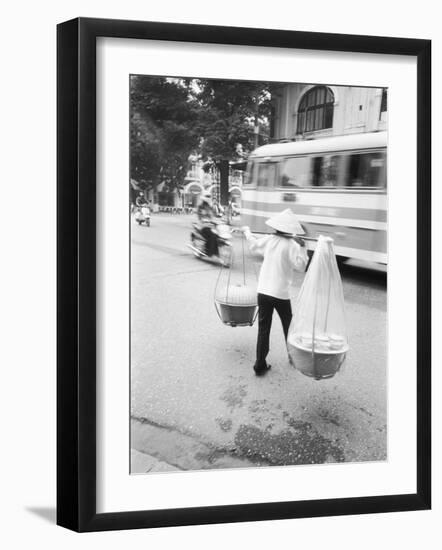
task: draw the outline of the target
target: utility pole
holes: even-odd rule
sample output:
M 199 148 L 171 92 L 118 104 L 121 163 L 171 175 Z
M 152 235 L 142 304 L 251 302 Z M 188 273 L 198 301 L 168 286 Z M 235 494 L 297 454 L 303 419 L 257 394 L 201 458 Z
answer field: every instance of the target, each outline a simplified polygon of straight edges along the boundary
M 229 159 L 222 159 L 217 163 L 220 177 L 220 204 L 223 206 L 227 206 L 229 201 Z
M 254 102 L 254 112 L 255 110 L 254 117 L 254 146 L 256 149 L 259 145 L 259 100 L 258 93 L 255 93 Z

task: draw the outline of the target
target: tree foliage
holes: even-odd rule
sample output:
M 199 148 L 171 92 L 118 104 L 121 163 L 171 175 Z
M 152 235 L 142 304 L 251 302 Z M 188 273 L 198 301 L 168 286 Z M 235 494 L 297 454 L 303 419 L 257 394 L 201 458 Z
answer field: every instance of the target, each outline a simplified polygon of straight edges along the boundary
M 189 154 L 198 145 L 198 137 L 195 128 L 198 107 L 188 93 L 188 87 L 184 81 L 175 79 L 168 79 L 161 77 L 133 76 L 131 80 L 130 101 L 131 122 L 130 129 L 131 153 L 131 177 L 141 184 L 145 188 L 152 188 L 164 181 L 168 187 L 175 187 L 183 182 L 187 168 Z
M 197 84 L 199 89 L 198 98 L 201 108 L 198 119 L 198 130 L 201 136 L 200 151 L 203 158 L 211 158 L 216 162 L 223 159 L 234 159 L 237 155 L 237 145 L 241 145 L 244 152 L 249 152 L 256 146 L 255 133 L 255 126 L 260 127 L 261 141 L 266 139 L 264 134 L 268 134 L 268 123 L 271 113 L 271 85 L 265 82 L 216 80 L 198 80 Z
M 261 82 L 168 78 L 137 75 L 131 77 L 130 98 L 130 137 L 131 177 L 144 188 L 154 188 L 163 181 L 170 190 L 182 185 L 189 165 L 188 159 L 192 153 L 215 164 L 221 161 L 232 160 L 238 157 L 238 149 L 246 154 L 256 146 L 255 126 L 259 124 L 261 141 L 265 141 L 271 110 L 272 85 Z

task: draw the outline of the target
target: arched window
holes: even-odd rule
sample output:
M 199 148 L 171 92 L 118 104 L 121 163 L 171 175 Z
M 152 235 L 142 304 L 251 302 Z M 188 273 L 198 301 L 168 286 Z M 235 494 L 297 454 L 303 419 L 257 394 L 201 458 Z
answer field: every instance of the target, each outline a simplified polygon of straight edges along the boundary
M 297 134 L 301 133 L 329 128 L 333 126 L 333 119 L 334 97 L 333 93 L 327 86 L 316 86 L 305 93 L 299 105 L 298 111 L 297 128 Z

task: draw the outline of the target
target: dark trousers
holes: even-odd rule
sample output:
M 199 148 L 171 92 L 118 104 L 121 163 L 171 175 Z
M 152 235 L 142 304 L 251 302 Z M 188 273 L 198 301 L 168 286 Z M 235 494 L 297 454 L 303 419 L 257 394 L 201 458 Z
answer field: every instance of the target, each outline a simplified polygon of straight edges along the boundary
M 267 295 L 258 293 L 258 333 L 255 368 L 264 368 L 266 365 L 266 358 L 269 351 L 269 340 L 272 321 L 273 311 L 275 308 L 281 320 L 285 338 L 286 341 L 292 317 L 291 303 L 289 299 L 285 300 L 280 299 Z
M 201 229 L 201 233 L 204 238 L 206 242 L 206 254 L 210 257 L 214 255 L 218 255 L 218 243 L 216 234 L 213 231 L 211 227 L 206 226 Z

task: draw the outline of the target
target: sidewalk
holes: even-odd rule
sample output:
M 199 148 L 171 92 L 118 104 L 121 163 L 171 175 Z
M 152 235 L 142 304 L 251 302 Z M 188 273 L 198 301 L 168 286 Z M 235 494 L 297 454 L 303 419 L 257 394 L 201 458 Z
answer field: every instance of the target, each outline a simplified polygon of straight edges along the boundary
M 157 472 L 178 471 L 180 470 L 178 468 L 167 463 L 168 462 L 161 461 L 152 456 L 138 451 L 134 449 L 131 449 L 131 474 L 140 474 Z

